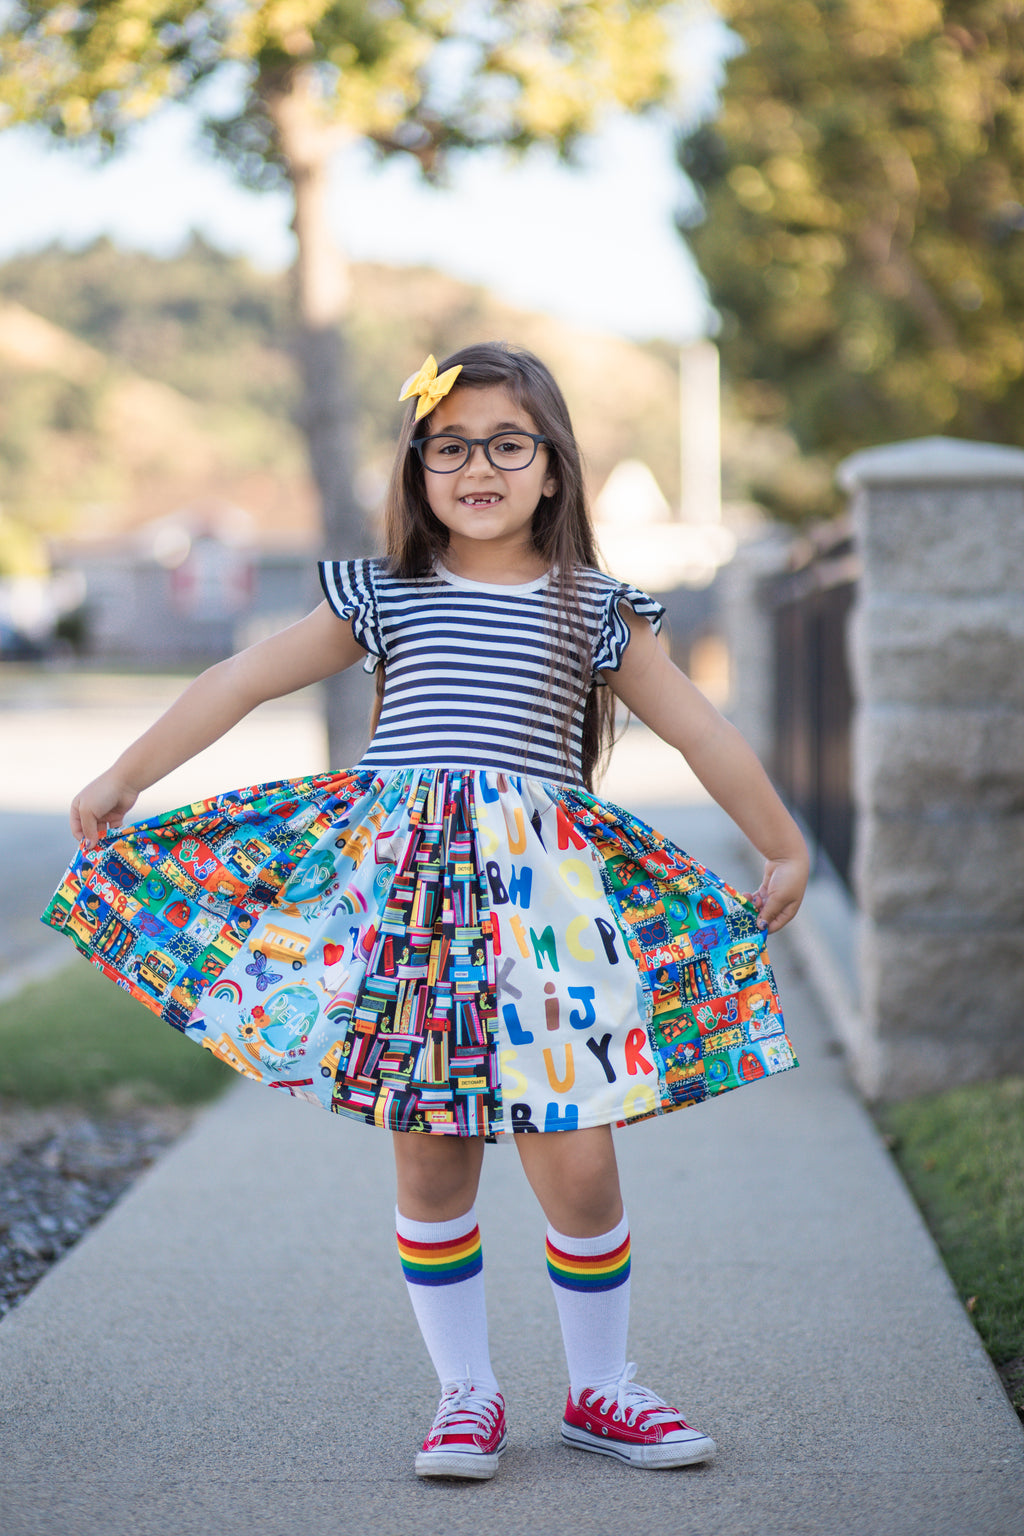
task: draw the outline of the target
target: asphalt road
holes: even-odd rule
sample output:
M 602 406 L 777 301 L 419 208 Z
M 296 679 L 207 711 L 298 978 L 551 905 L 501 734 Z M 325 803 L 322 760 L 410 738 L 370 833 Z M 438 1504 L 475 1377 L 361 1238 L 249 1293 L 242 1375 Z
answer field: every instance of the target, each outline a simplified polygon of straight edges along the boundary
M 66 814 L 0 811 L 0 861 L 5 875 L 0 884 L 0 999 L 13 994 L 24 981 L 44 974 L 53 967 L 65 964 L 72 947 L 63 939 L 40 924 L 39 917 L 75 849 Z

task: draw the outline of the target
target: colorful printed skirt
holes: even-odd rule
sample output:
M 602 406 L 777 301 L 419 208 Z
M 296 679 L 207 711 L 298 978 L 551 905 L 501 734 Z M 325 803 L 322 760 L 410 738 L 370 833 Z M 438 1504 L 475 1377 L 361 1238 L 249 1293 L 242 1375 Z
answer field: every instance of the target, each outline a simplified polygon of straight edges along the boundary
M 733 889 L 634 816 L 581 790 L 491 770 L 408 769 L 325 774 L 242 789 L 113 832 L 95 849 L 79 852 L 43 916 L 121 988 L 248 1078 L 392 1130 L 490 1137 L 628 1123 L 695 1103 L 796 1065 L 755 911 Z

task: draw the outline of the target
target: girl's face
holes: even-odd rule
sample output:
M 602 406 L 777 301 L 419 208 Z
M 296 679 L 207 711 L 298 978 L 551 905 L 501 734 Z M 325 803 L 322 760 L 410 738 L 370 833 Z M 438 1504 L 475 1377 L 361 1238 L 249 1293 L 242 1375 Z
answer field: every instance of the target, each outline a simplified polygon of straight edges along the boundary
M 422 469 L 428 503 L 435 516 L 450 532 L 449 548 L 455 559 L 499 551 L 516 552 L 532 549 L 531 532 L 533 516 L 541 497 L 555 494 L 558 479 L 550 473 L 550 451 L 541 444 L 532 463 L 520 470 L 495 469 L 478 443 L 461 469 L 444 475 Z M 511 431 L 538 433 L 538 425 L 501 385 L 476 388 L 454 388 L 429 415 L 428 436 L 450 433 L 466 438 L 488 438 L 497 433 Z M 500 443 L 491 447 L 496 459 L 500 452 Z

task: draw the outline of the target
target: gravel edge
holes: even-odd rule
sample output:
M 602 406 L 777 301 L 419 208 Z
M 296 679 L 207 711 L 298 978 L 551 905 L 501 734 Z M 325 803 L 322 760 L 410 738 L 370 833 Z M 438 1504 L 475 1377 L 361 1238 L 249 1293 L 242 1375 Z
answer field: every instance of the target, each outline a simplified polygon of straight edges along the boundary
M 0 1104 L 0 1319 L 7 1314 L 50 1269 L 190 1125 L 197 1111 L 174 1107 L 131 1104 L 99 1116 L 73 1106 L 33 1110 L 9 1102 Z

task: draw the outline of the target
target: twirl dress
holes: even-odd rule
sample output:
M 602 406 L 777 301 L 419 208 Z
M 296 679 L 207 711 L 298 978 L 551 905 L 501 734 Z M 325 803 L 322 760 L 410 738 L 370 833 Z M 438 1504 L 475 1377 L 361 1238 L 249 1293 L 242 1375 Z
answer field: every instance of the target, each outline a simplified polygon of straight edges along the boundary
M 486 586 L 443 570 L 415 580 L 389 576 L 385 562 L 366 560 L 320 566 L 327 601 L 367 651 L 366 670 L 385 660 L 387 685 L 379 726 L 363 758 L 353 769 L 243 788 L 110 833 L 98 848 L 78 853 L 43 917 L 122 988 L 246 1077 L 372 1124 L 404 1131 L 493 1137 L 631 1122 L 704 1100 L 796 1065 L 754 908 L 726 883 L 629 813 L 590 794 L 566 773 L 551 712 L 551 694 L 569 686 L 565 675 L 548 682 L 554 617 L 547 578 L 517 586 Z M 659 628 L 664 610 L 651 597 L 598 571 L 580 572 L 580 615 L 592 642 L 594 673 L 617 671 L 629 637 L 622 604 Z M 572 747 L 578 771 L 583 709 L 572 721 Z

